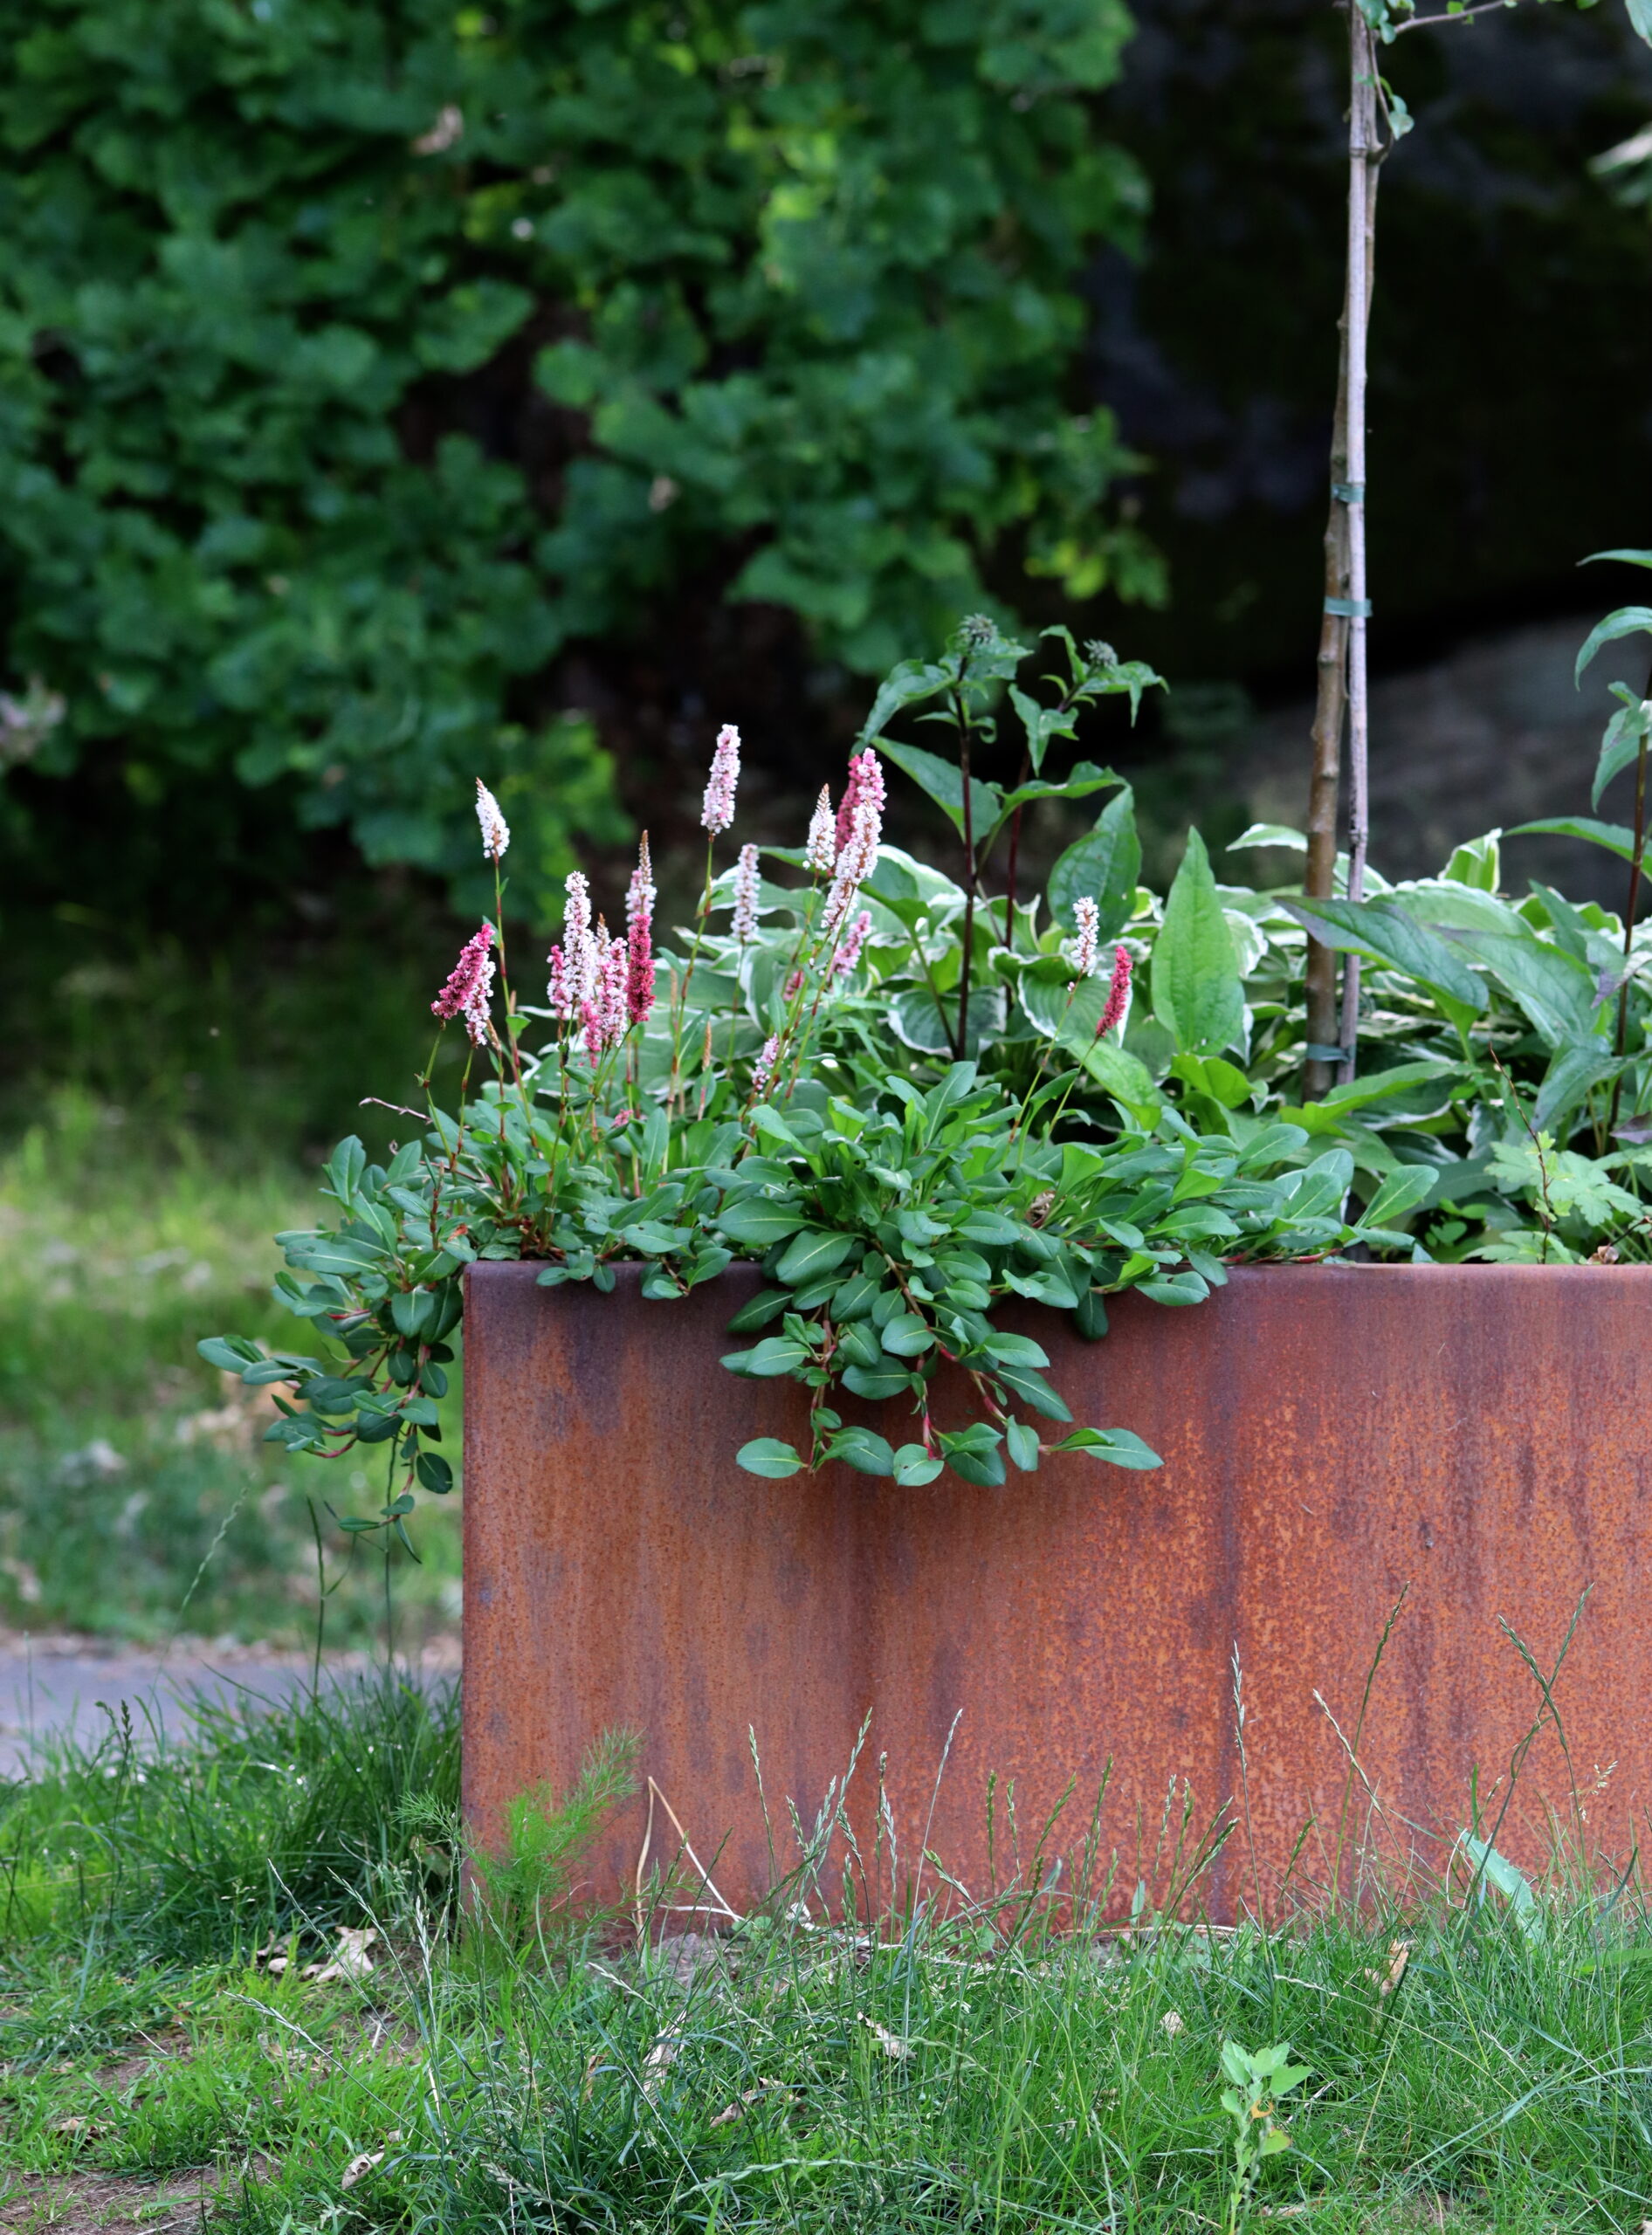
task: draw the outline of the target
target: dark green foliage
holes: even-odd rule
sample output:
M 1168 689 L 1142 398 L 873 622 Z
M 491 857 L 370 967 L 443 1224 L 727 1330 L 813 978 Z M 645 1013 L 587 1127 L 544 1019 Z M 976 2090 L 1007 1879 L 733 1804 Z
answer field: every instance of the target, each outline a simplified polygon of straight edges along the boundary
M 1 96 L 0 556 L 13 688 L 38 677 L 37 719 L 6 728 L 7 751 L 51 774 L 118 755 L 130 797 L 149 806 L 223 773 L 296 790 L 309 824 L 348 826 L 371 859 L 463 863 L 461 797 L 479 763 L 518 827 L 517 899 L 527 904 L 558 870 L 568 832 L 612 837 L 605 765 L 583 719 L 554 715 L 533 679 L 569 640 L 622 635 L 689 578 L 795 609 L 829 651 L 864 670 L 978 597 L 981 561 L 1006 536 L 1029 571 L 1143 595 L 1157 580 L 1139 544 L 1098 512 L 1120 457 L 1108 416 L 1071 409 L 1063 391 L 1084 324 L 1072 282 L 1089 239 L 1128 237 L 1143 196 L 1133 167 L 1093 137 L 1079 95 L 1112 78 L 1129 23 L 1119 0 L 717 5 L 705 0 L 476 9 L 303 0 L 48 0 L 21 22 Z

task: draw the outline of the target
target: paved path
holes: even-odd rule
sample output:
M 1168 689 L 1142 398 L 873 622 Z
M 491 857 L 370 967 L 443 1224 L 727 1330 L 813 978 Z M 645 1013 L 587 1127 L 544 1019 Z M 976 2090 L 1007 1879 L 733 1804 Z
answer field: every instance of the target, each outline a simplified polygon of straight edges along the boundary
M 261 1655 L 241 1647 L 221 1654 L 193 1640 L 166 1654 L 121 1648 L 105 1650 L 93 1640 L 56 1638 L 32 1640 L 0 1633 L 0 1778 L 24 1775 L 37 1741 L 52 1732 L 72 1732 L 83 1742 L 93 1742 L 109 1730 L 109 1709 L 117 1718 L 126 1704 L 140 1733 L 155 1728 L 175 1736 L 186 1727 L 190 1696 L 231 1699 L 241 1693 L 275 1702 L 287 1699 L 310 1681 L 310 1663 L 299 1654 Z M 334 1675 L 352 1674 L 368 1665 L 361 1655 L 330 1656 L 323 1668 Z M 436 1675 L 451 1677 L 455 1656 L 450 1652 L 430 1657 L 423 1665 Z

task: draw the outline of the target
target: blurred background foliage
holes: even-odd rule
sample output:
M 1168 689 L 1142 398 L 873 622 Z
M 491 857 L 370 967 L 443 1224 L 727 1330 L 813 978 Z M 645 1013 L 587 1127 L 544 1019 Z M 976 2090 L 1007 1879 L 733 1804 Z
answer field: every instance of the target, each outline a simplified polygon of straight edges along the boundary
M 742 820 L 754 836 L 794 839 L 809 794 L 839 770 L 878 671 L 980 606 L 1029 627 L 1059 617 L 1159 666 L 1174 686 L 1133 732 L 1101 712 L 1080 744 L 1133 777 L 1151 876 L 1173 868 L 1193 802 L 1214 849 L 1259 810 L 1295 821 L 1316 637 L 1342 235 L 1345 25 L 1328 0 L 0 0 L 10 59 L 0 112 L 0 1042 L 11 1260 L 96 1228 L 114 1266 L 183 1248 L 217 1281 L 264 1280 L 262 1194 L 207 1202 L 213 1170 L 264 1161 L 272 1201 L 345 1129 L 381 1147 L 408 1121 L 358 1097 L 404 1100 L 457 926 L 484 904 L 469 786 L 485 774 L 514 825 L 510 910 L 537 931 L 576 852 L 616 902 L 623 849 L 647 825 L 667 887 L 684 884 L 707 749 L 723 719 L 746 732 Z M 1399 42 L 1384 63 L 1417 120 L 1383 177 L 1370 430 L 1374 659 L 1392 675 L 1460 657 L 1483 713 L 1471 762 L 1415 691 L 1377 746 L 1380 866 L 1418 866 L 1383 847 L 1383 801 L 1429 789 L 1416 846 L 1547 808 L 1532 791 L 1561 732 L 1538 725 L 1515 752 L 1532 642 L 1552 667 L 1572 618 L 1613 601 L 1575 562 L 1597 547 L 1645 542 L 1652 460 L 1651 60 L 1614 10 L 1521 7 Z M 125 1512 L 151 1459 L 181 1488 L 127 1516 L 193 1571 L 211 1439 L 177 1443 L 177 1425 L 219 1402 L 183 1337 L 218 1323 L 169 1272 L 104 1279 L 66 1260 L 44 1350 L 19 1287 L 0 1359 L 0 1554 L 59 1608 L 84 1592 L 19 1502 L 88 1442 L 71 1420 L 81 1336 L 130 1305 L 126 1388 L 105 1427 L 124 1471 L 80 1468 L 59 1504 Z M 218 1241 L 118 1236 L 165 1210 L 144 1175 L 159 1166 Z M 141 1331 L 166 1289 L 163 1370 Z M 1576 806 L 1583 764 L 1553 771 L 1562 806 Z M 1504 813 L 1503 770 L 1524 753 L 1525 788 Z M 217 1477 L 226 1509 L 244 1489 L 240 1457 Z

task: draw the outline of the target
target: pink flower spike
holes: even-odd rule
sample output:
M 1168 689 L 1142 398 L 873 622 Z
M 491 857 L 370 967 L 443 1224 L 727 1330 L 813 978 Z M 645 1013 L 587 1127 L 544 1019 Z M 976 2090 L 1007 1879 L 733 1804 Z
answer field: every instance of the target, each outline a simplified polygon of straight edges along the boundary
M 758 907 L 761 887 L 759 849 L 755 844 L 747 844 L 740 849 L 733 881 L 732 932 L 742 946 L 755 935 L 758 926 Z
M 734 804 L 740 763 L 740 738 L 738 727 L 726 724 L 719 732 L 703 801 L 702 826 L 712 838 L 730 828 L 734 817 Z
M 476 810 L 481 831 L 485 858 L 497 862 L 502 859 L 510 842 L 510 830 L 494 797 L 478 778 L 476 781 Z
M 857 800 L 853 826 L 838 855 L 834 882 L 828 897 L 824 918 L 826 930 L 835 932 L 847 916 L 861 883 L 871 875 L 876 864 L 881 833 L 878 796 L 881 793 L 881 780 L 876 794 L 864 781 Z
M 554 1017 L 564 1022 L 571 1021 L 575 1014 L 575 1004 L 571 994 L 566 956 L 561 944 L 553 946 L 547 958 L 549 969 L 547 990 L 547 1005 Z
M 823 786 L 809 828 L 805 849 L 805 866 L 815 875 L 830 875 L 835 867 L 837 851 L 836 829 L 828 787 Z
M 857 966 L 864 941 L 872 926 L 872 919 L 868 911 L 862 910 L 844 934 L 832 964 L 831 973 L 834 980 L 848 977 Z
M 753 1077 L 754 1094 L 760 1097 L 766 1093 L 772 1081 L 780 1055 L 779 1035 L 771 1035 L 765 1043 L 754 1068 Z
M 491 952 L 494 938 L 493 926 L 485 921 L 463 948 L 456 966 L 431 1006 L 432 1013 L 444 1022 L 462 1017 L 472 1042 L 479 1046 L 485 1042 L 488 1028 L 488 1002 L 495 971 Z
M 1098 1041 L 1123 1020 L 1129 1005 L 1132 964 L 1128 950 L 1121 944 L 1116 946 L 1112 970 L 1107 996 L 1097 1029 L 1096 1037 Z
M 604 925 L 599 925 L 595 1007 L 604 1049 L 615 1046 L 623 1036 L 627 1024 L 627 997 L 629 970 L 629 943 L 610 939 Z
M 885 792 L 882 767 L 875 753 L 870 748 L 850 758 L 846 789 L 837 814 L 836 827 L 836 850 L 840 856 L 852 834 L 857 809 L 864 795 L 868 797 L 880 817 L 885 802 Z
M 644 1024 L 655 1004 L 655 992 L 650 923 L 646 916 L 639 916 L 631 923 L 626 940 L 627 968 L 625 993 L 626 1012 L 630 1024 Z

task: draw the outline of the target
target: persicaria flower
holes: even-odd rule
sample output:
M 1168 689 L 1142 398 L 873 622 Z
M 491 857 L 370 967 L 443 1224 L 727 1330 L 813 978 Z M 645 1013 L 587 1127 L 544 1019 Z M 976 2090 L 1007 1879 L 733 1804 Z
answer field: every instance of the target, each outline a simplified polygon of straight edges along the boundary
M 651 917 L 655 897 L 648 837 L 644 832 L 640 843 L 638 863 L 631 877 L 627 898 L 627 917 L 625 1005 L 630 1024 L 644 1023 L 655 1003 L 654 973 L 651 943 Z
M 857 966 L 864 941 L 872 926 L 872 919 L 869 911 L 862 909 L 843 937 L 831 966 L 832 979 L 846 978 Z
M 743 945 L 754 936 L 757 930 L 760 886 L 759 849 L 755 844 L 746 844 L 740 850 L 734 876 L 732 925 L 733 936 Z
M 601 923 L 590 944 L 594 957 L 592 991 L 582 1001 L 580 1010 L 587 1055 L 593 1062 L 623 1038 L 627 1025 L 629 962 L 628 943 L 611 939 Z
M 836 851 L 840 856 L 852 833 L 857 811 L 863 796 L 870 797 L 879 818 L 885 803 L 885 785 L 881 766 L 875 753 L 870 747 L 858 755 L 850 757 L 847 786 L 837 813 L 835 829 Z
M 859 886 L 872 871 L 876 864 L 881 833 L 880 807 L 882 787 L 880 777 L 876 792 L 864 783 L 856 803 L 854 821 L 847 839 L 839 850 L 833 884 L 829 894 L 825 913 L 826 929 L 835 932 L 846 917 Z M 873 762 L 874 757 L 868 753 L 863 759 Z
M 728 829 L 733 821 L 735 794 L 740 771 L 740 735 L 737 727 L 727 724 L 719 732 L 703 801 L 702 826 L 712 838 Z
M 767 1092 L 779 1060 L 780 1044 L 778 1035 L 771 1035 L 766 1042 L 754 1067 L 753 1087 L 755 1095 L 761 1096 Z
M 563 940 L 547 956 L 551 973 L 547 988 L 547 1005 L 557 1019 L 567 1023 L 581 1018 L 584 1003 L 592 998 L 595 988 L 596 947 L 590 931 L 591 916 L 589 882 L 583 873 L 575 870 L 566 877 Z
M 652 877 L 649 838 L 646 830 L 641 836 L 637 865 L 632 873 L 628 890 L 626 906 L 626 919 L 629 930 L 640 918 L 650 923 L 656 896 L 656 889 Z
M 650 925 L 644 918 L 632 926 L 626 941 L 627 964 L 625 997 L 627 1018 L 631 1024 L 644 1024 L 655 1004 L 654 973 Z
M 476 781 L 476 810 L 481 831 L 485 857 L 497 862 L 502 858 L 510 842 L 510 830 L 494 797 L 478 778 Z
M 1097 900 L 1087 896 L 1079 897 L 1073 905 L 1077 935 L 1063 949 L 1077 975 L 1068 989 L 1070 994 L 1078 982 L 1093 975 L 1098 959 L 1099 911 Z
M 829 875 L 835 868 L 837 850 L 836 826 L 830 801 L 829 787 L 823 786 L 809 827 L 805 851 L 805 865 L 812 873 Z
M 493 926 L 485 921 L 463 948 L 456 966 L 431 1006 L 432 1013 L 444 1022 L 462 1017 L 472 1042 L 478 1046 L 485 1043 L 488 1030 L 488 1003 L 495 971 L 491 952 L 494 938 Z
M 1099 1040 L 1125 1017 L 1129 1004 L 1132 973 L 1132 959 L 1127 949 L 1120 944 L 1116 946 L 1112 970 L 1107 996 L 1097 1029 L 1096 1038 Z
M 566 958 L 562 946 L 558 944 L 553 946 L 547 958 L 549 969 L 547 989 L 547 1005 L 554 1017 L 564 1022 L 571 1021 L 576 1013 L 576 1005 L 572 997 Z

